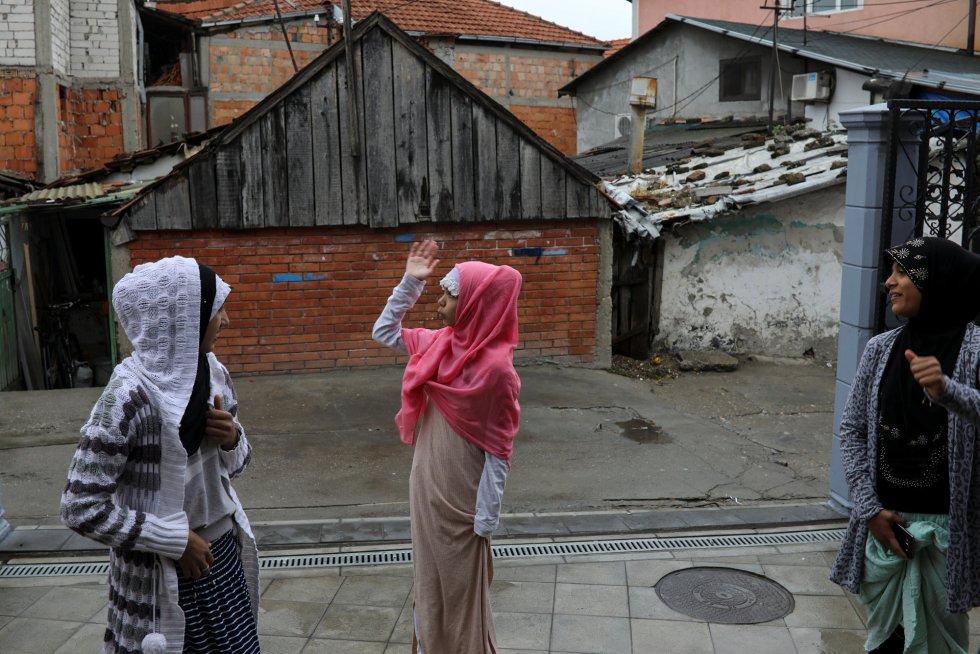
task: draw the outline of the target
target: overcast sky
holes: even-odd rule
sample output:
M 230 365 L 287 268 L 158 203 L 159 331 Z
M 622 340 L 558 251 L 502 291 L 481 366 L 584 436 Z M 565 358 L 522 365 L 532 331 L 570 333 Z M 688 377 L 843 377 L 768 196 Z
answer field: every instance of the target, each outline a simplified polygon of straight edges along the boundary
M 601 40 L 608 40 L 631 37 L 632 5 L 628 0 L 496 0 L 502 4 L 514 7 L 583 33 L 593 36 Z

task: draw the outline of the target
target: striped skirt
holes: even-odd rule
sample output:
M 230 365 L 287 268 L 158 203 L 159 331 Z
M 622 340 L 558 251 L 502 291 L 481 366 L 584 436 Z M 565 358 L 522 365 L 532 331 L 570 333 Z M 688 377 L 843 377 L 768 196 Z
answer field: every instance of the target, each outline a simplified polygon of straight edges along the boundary
M 211 550 L 214 559 L 208 575 L 195 580 L 181 576 L 178 568 L 179 605 L 185 615 L 185 631 L 184 654 L 258 654 L 260 650 L 255 621 L 252 613 L 249 589 L 242 565 L 235 533 L 231 530 L 212 543 Z

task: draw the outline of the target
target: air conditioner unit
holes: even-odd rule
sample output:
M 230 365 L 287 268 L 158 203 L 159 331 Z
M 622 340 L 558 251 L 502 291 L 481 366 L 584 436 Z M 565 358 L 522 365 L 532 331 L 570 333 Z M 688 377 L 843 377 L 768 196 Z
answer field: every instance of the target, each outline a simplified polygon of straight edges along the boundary
M 834 77 L 832 73 L 824 71 L 793 75 L 791 97 L 793 101 L 816 102 L 829 102 L 834 90 Z
M 614 132 L 616 138 L 626 137 L 631 134 L 631 114 L 617 114 L 614 118 Z

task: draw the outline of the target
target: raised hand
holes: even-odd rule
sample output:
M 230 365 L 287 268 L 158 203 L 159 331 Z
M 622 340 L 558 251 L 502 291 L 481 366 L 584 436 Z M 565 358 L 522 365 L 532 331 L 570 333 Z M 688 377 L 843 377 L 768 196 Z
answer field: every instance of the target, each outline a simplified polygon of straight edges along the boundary
M 420 243 L 416 242 L 411 245 L 406 265 L 406 273 L 421 281 L 432 275 L 440 260 L 435 258 L 438 252 L 438 246 L 433 240 L 427 240 Z
M 231 413 L 222 409 L 221 395 L 214 395 L 214 408 L 209 409 L 206 420 L 206 435 L 224 449 L 229 450 L 234 448 L 238 440 L 238 432 Z
M 941 396 L 945 391 L 945 377 L 941 369 L 941 365 L 936 357 L 930 356 L 918 356 L 911 350 L 906 350 L 904 354 L 909 363 L 911 372 L 917 383 L 933 398 Z

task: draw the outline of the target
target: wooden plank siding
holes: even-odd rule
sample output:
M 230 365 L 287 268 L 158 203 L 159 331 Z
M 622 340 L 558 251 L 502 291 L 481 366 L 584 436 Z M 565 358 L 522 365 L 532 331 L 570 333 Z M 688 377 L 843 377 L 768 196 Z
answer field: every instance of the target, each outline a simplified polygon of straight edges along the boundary
M 266 227 L 280 227 L 289 225 L 288 190 L 288 172 L 285 143 L 286 137 L 284 107 L 279 105 L 262 117 L 260 126 L 262 149 L 263 178 L 261 182 L 263 189 L 264 223 Z
M 336 67 L 329 67 L 312 82 L 311 90 L 315 208 L 317 225 L 344 225 L 342 186 L 340 133 L 339 126 L 342 118 L 338 112 Z
M 217 202 L 215 187 L 215 169 L 213 157 L 202 157 L 190 166 L 187 177 L 189 183 L 190 209 L 193 229 L 202 229 L 207 230 L 217 228 L 218 224 Z
M 448 81 L 437 73 L 430 67 L 426 66 L 426 102 L 428 177 L 432 218 L 438 222 L 448 222 L 458 220 L 454 204 L 453 177 L 454 164 L 453 151 L 452 88 Z
M 428 148 L 425 95 L 426 65 L 398 42 L 392 42 L 393 92 L 394 102 L 395 172 L 399 224 L 406 224 L 431 219 L 431 207 L 425 217 L 419 217 L 423 186 L 428 194 Z M 425 205 L 429 205 L 430 198 L 425 197 Z
M 311 226 L 315 224 L 314 184 L 313 171 L 313 155 L 311 125 L 310 85 L 299 87 L 294 94 L 286 97 L 285 104 L 286 138 L 286 150 L 288 177 L 289 226 Z
M 395 163 L 394 107 L 392 59 L 392 41 L 377 30 L 366 34 L 362 41 L 362 57 L 365 73 L 363 77 L 365 126 L 364 139 L 367 173 L 368 224 L 372 227 L 393 227 L 399 224 Z
M 357 80 L 347 80 L 343 41 L 326 51 L 282 87 L 214 137 L 187 165 L 181 166 L 118 212 L 128 214 L 134 229 L 245 229 L 283 227 L 361 225 L 384 228 L 424 221 L 489 223 L 516 220 L 559 220 L 569 218 L 610 218 L 611 202 L 592 186 L 598 180 L 563 156 L 505 110 L 379 14 L 358 24 L 350 53 Z M 359 147 L 354 151 L 348 111 L 351 95 L 355 93 L 361 110 L 356 134 Z
M 183 176 L 176 176 L 165 181 L 161 186 L 162 192 L 156 195 L 156 213 L 157 229 L 168 230 L 189 230 L 192 226 L 190 210 L 190 203 L 187 178 Z

